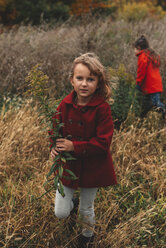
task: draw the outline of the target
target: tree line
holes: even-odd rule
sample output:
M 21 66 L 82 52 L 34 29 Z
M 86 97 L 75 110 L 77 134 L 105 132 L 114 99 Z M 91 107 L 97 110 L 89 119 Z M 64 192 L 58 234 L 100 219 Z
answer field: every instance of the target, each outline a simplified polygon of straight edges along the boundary
M 133 1 L 134 0 L 113 0 L 115 1 L 107 0 L 0 0 L 0 23 L 4 25 L 8 25 L 19 24 L 23 23 L 26 24 L 39 25 L 42 21 L 46 22 L 50 22 L 60 20 L 65 21 L 71 16 L 80 16 L 91 12 L 96 13 L 107 15 L 112 15 L 116 13 L 119 8 L 123 8 L 123 5 L 130 2 L 142 2 L 137 0 Z M 156 6 L 160 6 L 166 10 L 166 0 L 148 0 L 147 3 L 152 4 Z

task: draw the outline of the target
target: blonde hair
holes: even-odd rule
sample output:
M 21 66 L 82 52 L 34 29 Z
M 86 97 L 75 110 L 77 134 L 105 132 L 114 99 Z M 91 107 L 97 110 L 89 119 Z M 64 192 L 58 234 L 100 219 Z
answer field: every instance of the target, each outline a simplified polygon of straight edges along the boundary
M 73 78 L 75 66 L 80 63 L 88 67 L 88 68 L 93 75 L 98 77 L 98 89 L 96 90 L 96 94 L 98 94 L 102 96 L 106 101 L 109 101 L 111 96 L 110 80 L 104 67 L 99 60 L 99 58 L 93 53 L 85 53 L 76 58 L 74 61 L 69 75 L 70 79 Z

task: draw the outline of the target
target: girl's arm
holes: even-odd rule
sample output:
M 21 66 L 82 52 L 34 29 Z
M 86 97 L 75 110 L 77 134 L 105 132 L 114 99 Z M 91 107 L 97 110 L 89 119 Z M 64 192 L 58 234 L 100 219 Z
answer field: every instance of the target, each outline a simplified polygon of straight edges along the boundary
M 140 56 L 139 54 L 138 61 L 137 73 L 136 84 L 140 86 L 144 83 L 144 80 L 146 76 L 148 63 L 148 59 L 146 55 L 142 54 Z
M 98 112 L 97 125 L 96 132 L 96 136 L 88 140 L 90 141 L 73 141 L 74 151 L 74 156 L 78 157 L 82 157 L 94 155 L 98 155 L 105 154 L 109 151 L 112 138 L 113 134 L 113 123 L 112 119 L 110 106 L 106 103 L 99 107 Z

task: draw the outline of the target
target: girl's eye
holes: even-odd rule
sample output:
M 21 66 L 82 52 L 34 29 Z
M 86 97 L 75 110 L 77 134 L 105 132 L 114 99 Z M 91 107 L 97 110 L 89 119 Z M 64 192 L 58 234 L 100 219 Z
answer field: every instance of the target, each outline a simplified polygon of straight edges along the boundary
M 90 82 L 93 82 L 94 80 L 94 78 L 88 78 L 89 83 Z
M 77 76 L 76 79 L 78 80 L 82 80 L 82 77 L 81 76 Z

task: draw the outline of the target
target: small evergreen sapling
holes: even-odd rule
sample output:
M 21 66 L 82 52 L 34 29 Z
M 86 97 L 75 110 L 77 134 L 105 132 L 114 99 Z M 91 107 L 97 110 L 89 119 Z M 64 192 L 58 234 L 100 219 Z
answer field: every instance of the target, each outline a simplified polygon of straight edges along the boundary
M 37 102 L 39 114 L 44 117 L 44 122 L 46 126 L 49 130 L 53 130 L 53 133 L 51 134 L 51 138 L 53 142 L 51 149 L 53 149 L 56 145 L 56 139 L 60 137 L 60 129 L 62 128 L 63 124 L 64 123 L 60 123 L 58 119 L 54 119 L 56 124 L 54 128 L 52 118 L 53 114 L 58 113 L 56 110 L 59 104 L 60 100 L 56 100 L 53 104 L 49 101 L 47 84 L 48 86 L 48 76 L 43 73 L 41 69 L 39 64 L 37 64 L 37 65 L 33 67 L 26 78 L 26 82 L 28 83 L 28 90 L 25 92 L 34 98 L 33 99 Z M 46 181 L 44 185 L 45 186 L 51 183 L 52 183 L 52 185 L 41 197 L 47 193 L 54 189 L 58 189 L 58 190 L 62 196 L 65 196 L 63 186 L 61 179 L 64 178 L 72 180 L 76 180 L 77 178 L 73 172 L 68 169 L 65 169 L 64 166 L 65 163 L 70 160 L 75 160 L 75 158 L 68 152 L 61 152 L 63 153 L 59 153 L 59 155 L 54 158 L 53 163 L 50 169 L 50 170 L 46 176 Z M 69 177 L 63 175 L 63 174 L 64 169 L 69 175 Z

